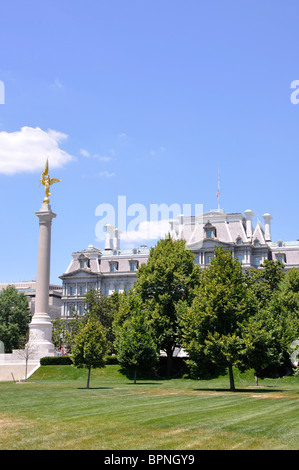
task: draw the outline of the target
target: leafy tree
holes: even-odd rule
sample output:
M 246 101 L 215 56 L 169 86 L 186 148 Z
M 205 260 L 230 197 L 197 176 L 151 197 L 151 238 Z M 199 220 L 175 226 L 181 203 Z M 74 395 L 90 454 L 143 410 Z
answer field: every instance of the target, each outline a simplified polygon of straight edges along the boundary
M 279 286 L 283 279 L 285 274 L 283 268 L 284 270 L 284 265 L 279 261 L 265 260 L 261 266 L 262 269 L 255 269 L 250 271 L 247 275 L 247 282 L 248 286 L 252 291 L 256 298 L 258 302 L 258 308 L 264 308 L 271 299 L 273 295 L 279 288 Z
M 242 330 L 243 346 L 240 352 L 241 361 L 238 362 L 238 366 L 240 370 L 253 369 L 255 373 L 256 380 L 256 384 L 258 384 L 258 378 L 267 376 L 271 370 L 278 370 L 282 364 L 282 353 L 278 343 L 279 331 L 279 326 L 270 319 L 269 315 L 265 315 L 266 310 L 264 310 L 249 318 L 248 321 L 242 324 Z
M 55 347 L 56 348 L 60 348 L 63 344 L 68 349 L 66 350 L 71 351 L 71 346 L 72 338 L 71 331 L 72 330 L 68 329 L 66 321 L 59 319 L 61 318 L 57 318 L 52 321 L 52 341 Z
M 181 310 L 181 319 L 183 331 L 183 344 L 191 359 L 197 361 L 204 356 L 216 364 L 228 367 L 230 380 L 230 389 L 235 390 L 233 371 L 233 367 L 239 364 L 242 358 L 241 352 L 244 345 L 241 326 L 243 322 L 247 320 L 254 306 L 248 299 L 245 278 L 238 260 L 234 259 L 230 253 L 220 247 L 215 249 L 215 255 L 212 260 L 210 266 L 206 269 L 191 306 L 183 311 Z
M 106 332 L 103 326 L 96 320 L 92 318 L 89 318 L 85 325 L 80 330 L 75 339 L 75 344 L 73 348 L 73 362 L 76 367 L 81 368 L 88 368 L 88 373 L 87 384 L 86 388 L 89 388 L 91 368 L 101 368 L 105 366 L 107 350 L 107 345 Z
M 293 367 L 290 360 L 290 347 L 293 341 L 299 339 L 299 270 L 294 268 L 286 272 L 278 288 L 265 308 L 259 311 L 259 316 L 264 318 L 265 325 L 265 329 L 271 329 L 275 331 L 274 337 L 276 350 L 280 358 L 280 368 L 271 368 L 272 372 L 282 374 Z
M 62 340 L 68 351 L 68 352 L 72 352 L 76 335 L 77 335 L 83 326 L 92 318 L 104 327 L 107 341 L 107 346 L 110 353 L 113 353 L 113 347 L 114 335 L 112 326 L 114 318 L 118 310 L 120 294 L 115 293 L 109 297 L 103 296 L 100 291 L 91 288 L 85 295 L 86 308 L 83 316 L 78 314 L 78 312 L 74 309 L 70 318 L 67 322 L 64 322 L 59 319 L 55 319 L 53 323 L 52 340 L 56 347 L 60 345 Z
M 168 365 L 168 375 L 171 375 L 172 363 L 172 359 L 174 348 L 180 344 L 180 330 L 179 321 L 177 313 L 177 305 L 181 300 L 189 304 L 192 300 L 193 296 L 194 288 L 199 282 L 200 278 L 200 268 L 194 264 L 194 256 L 192 252 L 186 249 L 184 240 L 174 241 L 169 236 L 164 239 L 159 241 L 155 247 L 151 249 L 148 262 L 140 267 L 137 274 L 137 279 L 134 285 L 135 291 L 145 303 L 157 343 L 158 347 L 166 353 Z
M 113 321 L 119 306 L 119 294 L 115 293 L 109 297 L 103 296 L 99 290 L 90 289 L 85 295 L 85 304 L 86 302 L 85 317 L 86 319 L 91 316 L 102 324 L 105 329 L 107 337 L 108 346 L 111 352 L 113 345 L 114 339 L 113 326 Z
M 17 349 L 28 333 L 31 316 L 27 298 L 24 293 L 19 293 L 14 286 L 10 285 L 0 293 L 0 340 L 4 343 L 6 352 L 10 352 L 14 349 Z
M 157 346 L 153 338 L 152 330 L 145 314 L 142 308 L 142 303 L 138 297 L 135 297 L 134 311 L 123 321 L 121 325 L 116 328 L 116 337 L 115 344 L 119 363 L 125 368 L 134 372 L 134 383 L 136 383 L 137 371 L 147 371 L 152 369 L 157 364 L 158 358 Z

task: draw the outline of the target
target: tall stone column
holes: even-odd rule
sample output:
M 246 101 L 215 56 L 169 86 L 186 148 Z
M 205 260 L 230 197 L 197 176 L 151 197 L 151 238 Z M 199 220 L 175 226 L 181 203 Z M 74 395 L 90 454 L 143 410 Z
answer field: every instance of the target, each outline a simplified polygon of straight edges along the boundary
M 44 202 L 39 210 L 36 214 L 39 219 L 39 234 L 38 253 L 37 268 L 36 287 L 35 310 L 30 326 L 30 333 L 29 338 L 30 344 L 34 348 L 35 356 L 40 358 L 54 354 L 54 346 L 52 342 L 52 323 L 49 314 L 49 294 L 50 272 L 51 237 L 51 231 L 52 219 L 57 216 L 52 212 L 50 204 Z

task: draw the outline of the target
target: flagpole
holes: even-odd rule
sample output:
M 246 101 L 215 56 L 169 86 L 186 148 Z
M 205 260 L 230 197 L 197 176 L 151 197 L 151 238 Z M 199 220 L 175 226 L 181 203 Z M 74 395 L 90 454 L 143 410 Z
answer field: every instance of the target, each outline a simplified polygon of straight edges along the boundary
M 218 166 L 218 190 L 217 194 L 218 200 L 218 211 L 220 211 L 220 170 Z

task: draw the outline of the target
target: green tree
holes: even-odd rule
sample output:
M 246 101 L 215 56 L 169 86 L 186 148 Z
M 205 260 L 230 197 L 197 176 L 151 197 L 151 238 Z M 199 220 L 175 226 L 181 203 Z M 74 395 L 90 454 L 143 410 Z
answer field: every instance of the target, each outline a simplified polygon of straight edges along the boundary
M 247 285 L 252 291 L 258 302 L 258 308 L 264 308 L 271 299 L 274 293 L 278 291 L 280 284 L 284 278 L 284 265 L 279 261 L 265 260 L 261 266 L 262 269 L 254 269 L 247 273 Z
M 67 342 L 67 338 L 66 338 L 69 333 L 66 327 L 66 322 L 62 320 L 59 318 L 55 318 L 52 322 L 52 341 L 55 347 L 56 348 L 60 347 Z
M 99 290 L 90 289 L 85 295 L 85 300 L 86 306 L 85 313 L 85 317 L 87 320 L 91 316 L 102 324 L 105 329 L 107 337 L 108 346 L 111 352 L 113 352 L 112 348 L 113 348 L 114 337 L 113 328 L 113 321 L 116 314 L 118 310 L 119 304 L 119 294 L 117 293 L 112 294 L 111 297 L 103 296 Z
M 116 329 L 116 335 L 115 346 L 119 363 L 126 369 L 134 372 L 134 383 L 136 383 L 137 373 L 139 371 L 146 372 L 152 370 L 157 363 L 158 357 L 157 346 L 153 338 L 153 334 L 148 320 L 142 308 L 142 303 L 140 299 L 135 298 L 135 302 L 134 309 L 129 316 Z
M 244 343 L 242 336 L 242 323 L 247 320 L 252 312 L 253 306 L 248 298 L 245 278 L 240 263 L 232 257 L 231 253 L 220 247 L 215 249 L 215 255 L 212 260 L 210 266 L 206 269 L 191 306 L 181 312 L 181 319 L 183 331 L 183 344 L 189 355 L 191 360 L 197 361 L 204 356 L 216 364 L 228 367 L 230 380 L 230 389 L 235 390 L 233 367 L 239 364 L 242 358 L 241 353 Z
M 168 365 L 168 375 L 171 375 L 172 365 L 172 359 L 174 348 L 180 345 L 180 329 L 177 311 L 177 306 L 179 302 L 183 301 L 189 304 L 193 297 L 194 287 L 199 283 L 200 277 L 200 268 L 194 264 L 194 256 L 192 252 L 186 249 L 184 240 L 174 241 L 169 236 L 164 239 L 159 241 L 155 247 L 151 249 L 148 262 L 140 267 L 137 274 L 137 279 L 134 285 L 135 291 L 145 303 L 157 343 L 158 347 L 166 353 Z
M 92 318 L 89 318 L 85 325 L 84 324 L 75 338 L 75 344 L 73 348 L 73 362 L 76 367 L 81 368 L 87 368 L 88 370 L 87 384 L 86 388 L 89 389 L 91 369 L 94 368 L 101 368 L 105 366 L 107 350 L 107 345 L 106 332 L 103 326 L 96 320 Z
M 14 286 L 10 285 L 0 293 L 0 339 L 4 344 L 6 352 L 10 352 L 14 349 L 18 349 L 22 342 L 23 342 L 27 335 L 31 318 L 30 310 L 28 304 L 28 300 L 24 293 L 19 293 Z
M 266 308 L 260 310 L 259 314 L 264 320 L 266 325 L 264 329 L 275 330 L 275 345 L 277 352 L 281 357 L 279 370 L 274 368 L 274 372 L 278 370 L 278 374 L 282 375 L 292 368 L 290 357 L 290 349 L 291 343 L 299 338 L 299 270 L 294 268 L 287 271 L 276 292 L 275 292 Z
M 264 309 L 248 319 L 249 320 L 242 325 L 242 330 L 243 346 L 240 352 L 241 359 L 238 363 L 239 370 L 253 369 L 256 377 L 256 384 L 258 384 L 258 378 L 267 376 L 270 370 L 279 370 L 282 364 L 282 352 L 279 346 L 278 338 L 280 333 L 280 328 L 276 323 L 270 320 L 269 315 L 265 315 L 266 311 Z

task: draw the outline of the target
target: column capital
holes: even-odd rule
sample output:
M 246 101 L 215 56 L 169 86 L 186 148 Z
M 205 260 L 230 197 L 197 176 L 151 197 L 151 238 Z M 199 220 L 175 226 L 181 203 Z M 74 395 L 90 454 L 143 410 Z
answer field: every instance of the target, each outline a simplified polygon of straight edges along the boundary
M 56 215 L 51 209 L 51 205 L 49 204 L 43 203 L 39 211 L 35 212 L 35 215 L 39 218 L 41 222 L 42 220 L 47 221 L 51 220 L 56 217 Z

